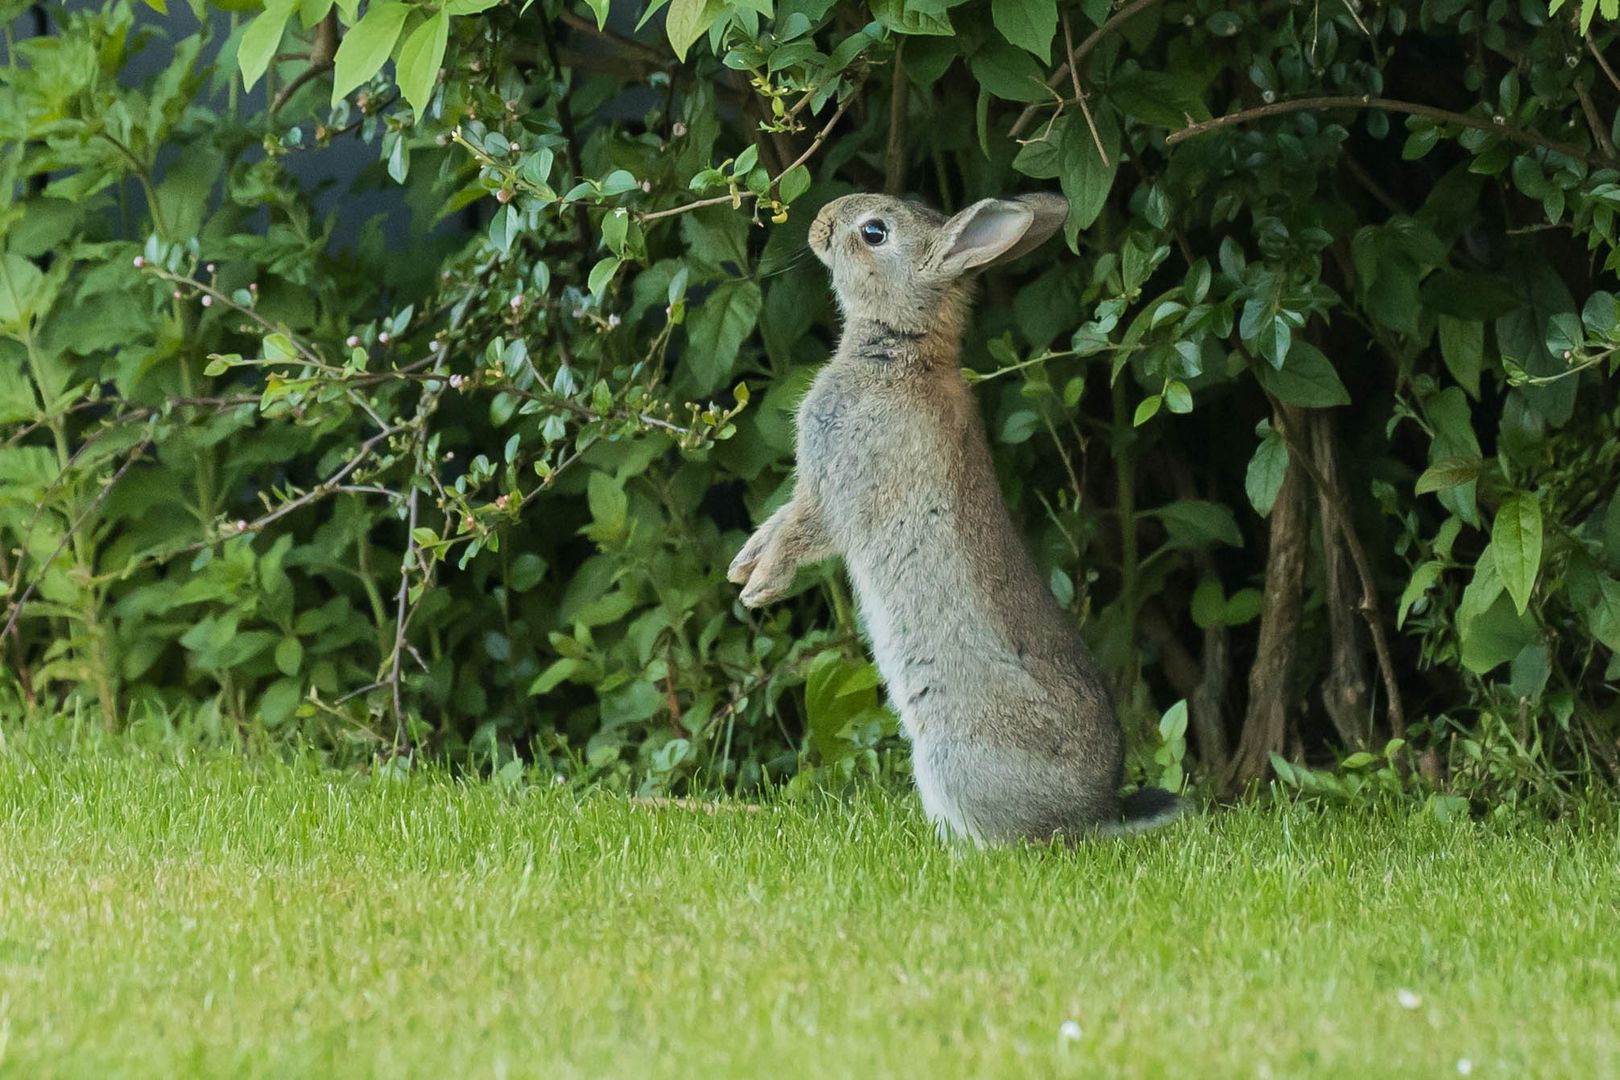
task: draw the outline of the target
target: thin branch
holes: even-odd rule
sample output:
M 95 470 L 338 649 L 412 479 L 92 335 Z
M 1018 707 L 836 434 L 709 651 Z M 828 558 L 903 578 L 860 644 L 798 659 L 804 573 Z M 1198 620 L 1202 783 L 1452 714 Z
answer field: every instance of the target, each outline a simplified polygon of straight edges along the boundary
M 1299 111 L 1337 109 L 1380 110 L 1419 116 L 1441 124 L 1452 124 L 1496 134 L 1511 142 L 1536 146 L 1599 166 L 1608 162 L 1579 147 L 1548 138 L 1537 133 L 1499 123 L 1490 118 L 1470 116 L 1422 104 L 1383 98 L 1345 96 L 1319 96 L 1279 102 L 1244 110 L 1194 124 L 1170 133 L 1166 138 L 1166 145 L 1172 145 L 1217 130 L 1275 115 Z
M 359 487 L 342 484 L 370 455 L 377 445 L 404 430 L 401 426 L 395 425 L 387 428 L 365 441 L 350 460 L 325 480 L 293 499 L 234 530 L 233 535 L 243 535 L 260 531 L 265 526 L 329 495 L 346 490 L 360 491 Z M 216 537 L 199 541 L 166 555 L 164 559 L 203 550 L 221 538 Z
M 769 181 L 767 191 L 775 188 L 786 174 L 809 160 L 819 149 L 843 115 L 859 96 L 857 87 L 847 96 L 803 153 L 776 176 Z M 644 223 L 682 214 L 705 207 L 727 204 L 738 205 L 742 200 L 756 198 L 756 192 L 742 191 L 734 195 L 730 194 L 699 200 L 681 206 L 637 214 L 638 220 Z
M 1594 103 L 1584 82 L 1577 78 L 1574 82 L 1574 87 L 1582 108 L 1590 131 L 1596 144 L 1605 155 L 1612 159 L 1616 154 L 1614 145 L 1604 129 Z
M 71 524 L 50 556 L 41 564 L 42 570 L 18 599 L 8 604 L 10 613 L 4 627 L 0 629 L 0 639 L 11 634 L 25 606 L 39 586 L 51 565 L 84 523 L 101 505 L 121 479 L 151 444 L 152 440 L 149 435 L 133 448 L 119 468 L 103 486 L 92 501 Z
M 1585 42 L 1588 50 L 1616 90 L 1620 92 L 1620 78 L 1597 47 L 1590 33 L 1585 33 Z
M 1105 168 L 1110 166 L 1109 157 L 1102 141 L 1087 99 L 1080 80 L 1078 65 L 1070 64 L 1070 72 L 1075 98 L 1080 107 L 1102 164 Z M 1066 50 L 1071 56 L 1075 52 L 1072 41 L 1071 27 L 1068 13 L 1064 12 L 1062 22 Z
M 1083 41 L 1077 49 L 1070 50 L 1067 62 L 1059 66 L 1047 80 L 1048 87 L 1054 89 L 1073 72 L 1078 72 L 1085 59 L 1101 40 L 1135 15 L 1161 2 L 1161 0 L 1133 0 L 1107 20 Z M 1039 102 L 1027 106 L 1017 119 L 1010 130 L 1009 137 L 1016 138 L 1026 128 L 1045 103 Z
M 891 195 L 904 194 L 906 178 L 906 129 L 909 91 L 903 55 L 906 38 L 900 37 L 896 46 L 892 71 L 889 124 L 885 154 L 885 170 L 884 193 Z
M 571 96 L 558 55 L 554 36 L 547 19 L 542 18 L 537 21 L 553 78 L 565 84 L 557 104 L 558 120 L 563 134 L 566 159 L 576 185 L 584 178 L 579 153 L 579 142 L 570 105 Z M 589 216 L 583 205 L 576 204 L 575 223 L 577 248 L 583 253 L 589 249 L 591 234 Z
M 220 304 L 252 320 L 269 333 L 276 333 L 285 336 L 302 359 L 309 364 L 323 368 L 328 366 L 284 325 L 273 323 L 254 309 L 238 303 L 212 286 L 188 275 L 177 274 L 149 265 L 145 269 L 147 273 L 164 281 L 185 286 L 211 297 Z
M 332 70 L 339 37 L 336 10 L 328 10 L 325 17 L 315 26 L 307 59 L 307 66 L 278 93 L 268 109 L 272 118 L 288 100 L 302 87 L 310 81 Z

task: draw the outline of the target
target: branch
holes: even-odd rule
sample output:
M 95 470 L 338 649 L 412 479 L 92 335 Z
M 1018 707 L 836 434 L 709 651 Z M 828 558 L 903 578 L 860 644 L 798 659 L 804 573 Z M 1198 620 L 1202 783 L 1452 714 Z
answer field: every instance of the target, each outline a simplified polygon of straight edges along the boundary
M 907 38 L 901 37 L 897 42 L 892 70 L 889 125 L 885 155 L 885 170 L 884 193 L 899 196 L 904 193 L 906 176 L 906 132 L 908 97 L 908 88 L 903 56 L 903 49 Z
M 1590 33 L 1585 33 L 1585 42 L 1588 50 L 1616 90 L 1620 92 L 1620 79 L 1597 47 Z
M 277 507 L 258 518 L 235 529 L 233 535 L 243 535 L 255 532 L 300 508 L 339 491 L 352 490 L 358 492 L 364 486 L 346 485 L 342 482 L 357 469 L 380 443 L 404 430 L 401 426 L 395 425 L 386 428 L 364 442 L 349 461 L 325 480 L 293 499 Z M 203 550 L 221 539 L 217 537 L 199 541 L 162 557 L 166 559 Z
M 1220 129 L 1267 117 L 1291 112 L 1340 108 L 1364 110 L 1375 109 L 1418 116 L 1443 124 L 1452 124 L 1496 134 L 1512 142 L 1539 147 L 1596 165 L 1608 164 L 1607 160 L 1593 155 L 1582 148 L 1545 137 L 1538 133 L 1506 125 L 1489 118 L 1470 116 L 1426 105 L 1385 98 L 1342 96 L 1319 96 L 1280 102 L 1244 110 L 1194 124 L 1168 134 L 1165 140 L 1167 146 Z
M 1615 147 L 1604 129 L 1591 96 L 1584 82 L 1577 78 L 1573 84 L 1594 141 L 1602 153 L 1612 159 L 1616 154 Z
M 1135 15 L 1157 4 L 1162 0 L 1134 0 L 1108 19 L 1082 42 L 1079 47 L 1070 51 L 1067 62 L 1059 66 L 1047 80 L 1047 87 L 1054 89 L 1073 72 L 1077 73 L 1088 55 L 1099 44 L 1101 40 Z M 1017 119 L 1008 133 L 1010 138 L 1015 138 L 1025 130 L 1037 112 L 1048 103 L 1041 102 L 1028 105 Z
M 278 93 L 269 108 L 270 115 L 274 116 L 296 91 L 313 79 L 332 70 L 339 37 L 336 15 L 336 9 L 331 9 L 315 27 L 308 56 L 308 65 Z
M 125 474 L 151 444 L 151 437 L 147 436 L 133 448 L 117 471 L 104 485 L 91 502 L 70 525 L 55 549 L 42 564 L 42 570 L 19 598 L 8 605 L 10 612 L 4 627 L 0 629 L 0 639 L 12 633 L 24 607 L 37 589 L 50 566 L 66 547 L 72 537 L 89 517 L 98 509 Z
M 777 175 L 771 178 L 766 190 L 775 189 L 786 174 L 809 160 L 819 149 L 843 115 L 859 96 L 857 85 L 840 105 L 804 152 Z M 680 206 L 657 211 L 644 212 L 637 215 L 638 220 L 644 223 L 681 214 L 705 207 L 725 204 L 740 205 L 741 200 L 758 198 L 757 194 L 751 191 L 743 191 L 737 193 L 703 199 Z

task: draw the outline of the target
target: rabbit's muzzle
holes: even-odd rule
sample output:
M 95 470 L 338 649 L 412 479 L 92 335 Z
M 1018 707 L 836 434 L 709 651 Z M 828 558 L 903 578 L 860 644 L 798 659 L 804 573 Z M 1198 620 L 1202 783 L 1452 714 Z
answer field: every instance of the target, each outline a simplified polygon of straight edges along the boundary
M 829 255 L 829 247 L 832 238 L 833 226 L 831 218 L 823 210 L 812 223 L 808 231 L 808 242 L 812 251 L 821 262 L 827 263 Z

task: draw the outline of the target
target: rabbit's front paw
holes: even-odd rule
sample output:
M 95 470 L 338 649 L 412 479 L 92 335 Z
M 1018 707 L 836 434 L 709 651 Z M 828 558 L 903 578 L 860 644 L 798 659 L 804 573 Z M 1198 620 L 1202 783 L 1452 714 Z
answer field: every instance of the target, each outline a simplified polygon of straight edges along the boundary
M 794 574 L 792 568 L 782 566 L 779 562 L 768 561 L 761 564 L 754 570 L 740 596 L 742 603 L 751 610 L 773 603 L 782 598 L 792 583 Z
M 757 565 L 761 560 L 773 529 L 767 524 L 756 530 L 732 561 L 727 572 L 728 579 L 731 583 L 740 585 L 749 582 Z

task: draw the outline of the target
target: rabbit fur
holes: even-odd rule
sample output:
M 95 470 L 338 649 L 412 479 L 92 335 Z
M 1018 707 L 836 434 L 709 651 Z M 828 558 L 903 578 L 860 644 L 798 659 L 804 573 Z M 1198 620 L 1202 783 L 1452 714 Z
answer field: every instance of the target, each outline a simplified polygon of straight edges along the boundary
M 853 194 L 827 203 L 809 228 L 810 249 L 828 267 L 844 326 L 836 352 L 811 385 L 797 412 L 797 476 L 792 498 L 755 531 L 729 568 L 745 606 L 760 607 L 784 596 L 799 565 L 839 554 L 847 566 L 879 671 L 911 745 L 915 778 L 925 812 L 942 837 L 979 844 L 1133 830 L 1173 814 L 1175 798 L 1162 791 L 1136 798 L 1127 822 L 1119 793 L 1124 745 L 1107 686 L 1074 625 L 1042 580 L 1002 499 L 979 412 L 960 367 L 960 344 L 973 296 L 975 270 L 1031 251 L 1060 227 L 1068 207 L 1060 195 L 1040 194 L 979 201 L 949 219 L 928 207 L 886 196 Z

